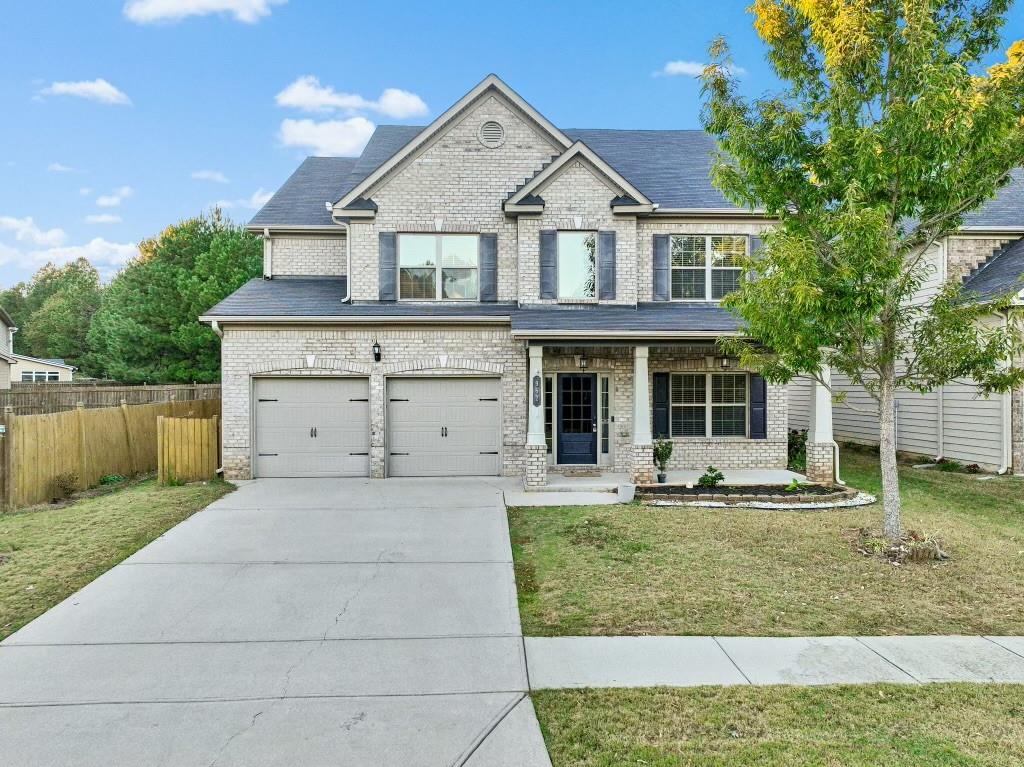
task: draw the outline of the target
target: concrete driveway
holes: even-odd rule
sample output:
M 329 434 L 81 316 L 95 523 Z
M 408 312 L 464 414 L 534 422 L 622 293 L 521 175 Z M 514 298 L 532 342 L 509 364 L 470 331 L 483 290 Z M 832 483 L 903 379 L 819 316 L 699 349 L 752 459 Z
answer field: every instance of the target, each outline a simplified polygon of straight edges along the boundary
M 0 644 L 0 761 L 11 767 L 26 765 L 390 765 L 550 765 L 529 698 L 508 534 L 500 490 L 483 480 L 261 480 L 252 482 L 184 522 Z

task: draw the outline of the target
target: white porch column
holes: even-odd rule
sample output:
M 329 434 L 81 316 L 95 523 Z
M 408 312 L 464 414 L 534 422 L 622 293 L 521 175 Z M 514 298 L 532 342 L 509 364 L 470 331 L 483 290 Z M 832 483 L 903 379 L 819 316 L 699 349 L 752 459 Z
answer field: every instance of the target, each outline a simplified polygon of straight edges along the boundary
M 543 369 L 543 346 L 531 345 L 529 349 L 528 433 L 527 438 L 527 445 L 535 445 L 546 446 L 544 426 L 544 407 L 543 396 L 544 392 Z
M 650 396 L 649 371 L 649 346 L 638 346 L 634 348 L 633 430 L 632 481 L 637 484 L 650 483 L 653 479 L 653 450 L 651 426 L 652 410 Z
M 524 482 L 527 487 L 540 487 L 546 485 L 547 461 L 547 448 L 544 427 L 544 403 L 543 346 L 531 344 L 528 348 L 529 359 L 528 402 L 528 426 L 527 439 L 525 447 L 526 459 Z
M 831 373 L 829 365 L 823 365 L 820 371 L 821 381 L 813 378 L 811 408 L 806 450 L 807 476 L 810 481 L 830 484 L 837 479 L 837 456 L 838 448 L 833 436 L 833 410 L 831 386 Z

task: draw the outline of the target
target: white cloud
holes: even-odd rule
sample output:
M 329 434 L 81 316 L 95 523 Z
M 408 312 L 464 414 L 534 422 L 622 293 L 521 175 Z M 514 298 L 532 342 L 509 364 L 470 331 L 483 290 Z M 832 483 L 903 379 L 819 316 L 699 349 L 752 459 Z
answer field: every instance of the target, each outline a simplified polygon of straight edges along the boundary
M 92 194 L 93 190 L 89 187 L 83 187 L 79 189 L 79 194 L 82 196 L 88 196 Z
M 122 91 L 104 79 L 97 79 L 90 81 L 74 81 L 54 82 L 40 91 L 38 96 L 71 96 L 113 105 L 123 104 L 128 105 L 132 103 L 130 98 Z
M 111 194 L 99 196 L 96 200 L 96 205 L 100 207 L 118 207 L 125 199 L 134 195 L 134 191 L 131 187 L 126 185 L 115 189 Z
M 40 246 L 57 246 L 63 243 L 66 235 L 62 229 L 56 228 L 45 230 L 39 228 L 31 217 L 17 218 L 10 216 L 0 216 L 0 231 L 13 232 L 16 240 L 20 242 L 27 242 Z
M 244 208 L 256 210 L 263 207 L 272 196 L 272 192 L 269 192 L 261 187 L 247 198 L 232 200 L 218 200 L 214 205 L 223 209 Z
M 12 264 L 24 269 L 33 271 L 43 264 L 50 262 L 61 265 L 82 257 L 88 259 L 100 272 L 104 278 L 108 278 L 128 261 L 138 255 L 138 246 L 134 243 L 116 243 L 98 237 L 84 244 L 69 246 L 62 246 L 26 251 L 22 251 L 0 243 L 0 265 Z
M 375 129 L 374 123 L 363 117 L 355 117 L 344 120 L 332 120 L 319 122 L 308 119 L 286 119 L 281 122 L 279 137 L 283 145 L 305 148 L 318 155 L 339 156 L 355 156 L 359 155 Z
M 202 180 L 225 184 L 229 183 L 229 180 L 222 172 L 213 170 L 199 170 L 191 172 L 191 178 L 197 180 Z
M 84 220 L 88 223 L 93 224 L 112 224 L 121 223 L 123 219 L 119 216 L 114 214 L 96 214 L 92 215 L 87 215 Z
M 358 111 L 375 111 L 385 116 L 400 119 L 425 115 L 429 110 L 424 101 L 416 94 L 396 88 L 386 88 L 376 101 L 367 99 L 357 94 L 352 94 L 336 91 L 333 87 L 321 85 L 315 76 L 307 75 L 298 78 L 274 97 L 278 106 L 298 109 L 311 112 L 329 112 L 342 109 L 350 113 Z
M 230 14 L 238 21 L 251 24 L 258 22 L 261 18 L 270 15 L 273 6 L 284 4 L 288 0 L 128 0 L 123 9 L 124 15 L 132 21 L 141 24 L 180 20 L 190 16 L 203 16 L 213 14 Z
M 684 76 L 697 77 L 701 76 L 704 70 L 707 65 L 705 63 L 685 60 L 674 60 L 666 63 L 661 70 L 654 72 L 652 76 Z M 736 76 L 741 76 L 747 72 L 741 67 L 733 66 L 729 68 L 730 73 Z
M 63 164 L 58 162 L 53 162 L 48 165 L 47 170 L 51 172 L 60 173 L 65 173 L 74 172 L 75 168 Z

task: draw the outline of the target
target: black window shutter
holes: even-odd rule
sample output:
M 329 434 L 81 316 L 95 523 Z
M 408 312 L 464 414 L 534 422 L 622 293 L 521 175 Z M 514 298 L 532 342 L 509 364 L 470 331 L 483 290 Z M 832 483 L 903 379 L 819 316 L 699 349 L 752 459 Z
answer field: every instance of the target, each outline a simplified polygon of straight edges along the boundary
M 758 235 L 754 235 L 749 238 L 749 255 L 753 256 L 760 250 L 763 245 L 762 238 Z
M 479 301 L 484 302 L 494 302 L 498 300 L 497 281 L 497 234 L 491 233 L 479 234 Z
M 666 234 L 655 234 L 653 240 L 653 301 L 666 301 L 670 300 L 669 270 L 670 236 Z
M 396 279 L 397 265 L 397 235 L 393 232 L 379 232 L 379 301 L 397 301 L 397 283 Z
M 539 237 L 539 244 L 540 248 L 539 259 L 540 281 L 540 299 L 557 299 L 557 234 L 555 230 L 541 230 Z
M 599 300 L 614 300 L 616 296 L 616 231 L 599 231 L 597 244 L 599 269 Z
M 653 378 L 653 436 L 657 438 L 666 438 L 670 437 L 669 428 L 669 373 L 654 373 Z
M 766 380 L 761 376 L 753 373 L 750 377 L 750 439 L 767 439 L 767 400 Z

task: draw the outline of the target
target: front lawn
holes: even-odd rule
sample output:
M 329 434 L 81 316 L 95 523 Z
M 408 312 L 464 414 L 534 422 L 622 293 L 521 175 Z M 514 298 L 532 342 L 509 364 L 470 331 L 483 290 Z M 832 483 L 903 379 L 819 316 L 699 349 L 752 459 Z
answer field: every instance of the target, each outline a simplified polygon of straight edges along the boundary
M 858 554 L 852 542 L 859 527 L 880 526 L 881 506 L 808 512 L 713 508 L 618 506 L 509 509 L 523 629 L 526 635 L 626 635 L 649 634 L 733 635 L 1024 634 L 1024 479 L 1007 477 L 980 479 L 971 475 L 910 468 L 902 467 L 906 527 L 943 539 L 951 561 L 898 567 Z M 846 449 L 842 457 L 841 475 L 853 486 L 876 494 L 880 491 L 876 456 Z
M 554 767 L 679 767 L 683 765 L 785 767 L 836 765 L 868 767 L 1009 766 L 1024 764 L 1024 687 L 967 684 L 914 686 L 878 685 L 815 688 L 759 687 L 623 690 L 547 691 L 532 694 Z
M 221 482 L 162 488 L 150 479 L 104 495 L 80 500 L 66 506 L 51 508 L 43 506 L 11 514 L 0 514 L 0 640 L 7 636 L 88 583 L 167 530 L 233 489 L 231 485 Z

